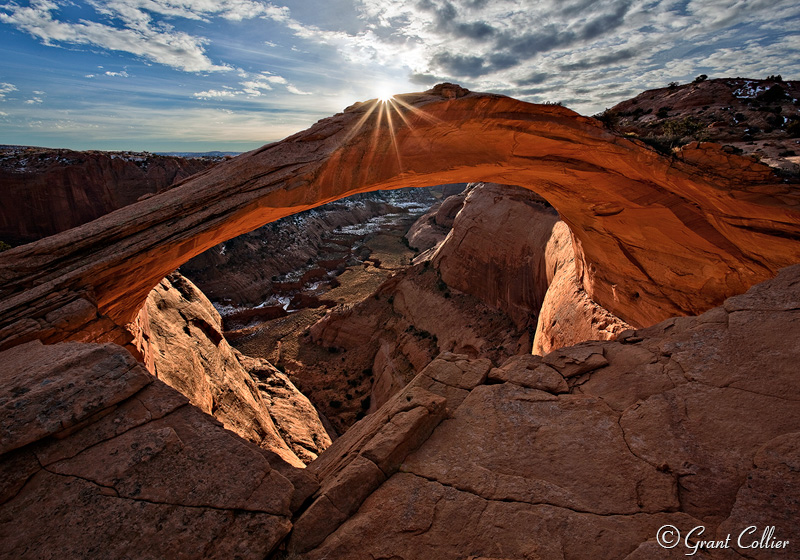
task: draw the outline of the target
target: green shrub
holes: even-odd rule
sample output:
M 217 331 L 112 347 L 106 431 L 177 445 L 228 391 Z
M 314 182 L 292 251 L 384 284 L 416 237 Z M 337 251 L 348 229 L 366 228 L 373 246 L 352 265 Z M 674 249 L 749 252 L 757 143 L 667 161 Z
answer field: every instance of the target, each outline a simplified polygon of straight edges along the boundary
M 779 102 L 783 100 L 791 98 L 781 86 L 777 85 L 774 85 L 767 90 L 757 95 L 756 99 L 764 103 L 772 103 Z
M 703 128 L 702 123 L 692 116 L 688 116 L 681 119 L 675 119 L 667 121 L 663 124 L 663 130 L 666 135 L 681 138 L 693 135 Z
M 619 123 L 620 116 L 617 112 L 606 109 L 603 113 L 598 114 L 594 117 L 602 123 L 606 128 L 611 129 L 616 129 Z

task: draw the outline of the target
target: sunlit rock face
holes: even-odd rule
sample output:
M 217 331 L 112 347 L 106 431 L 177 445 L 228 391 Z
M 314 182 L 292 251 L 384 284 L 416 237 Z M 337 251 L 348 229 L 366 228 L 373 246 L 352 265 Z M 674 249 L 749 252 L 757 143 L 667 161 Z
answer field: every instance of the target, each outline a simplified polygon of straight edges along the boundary
M 223 336 L 221 318 L 208 299 L 189 281 L 176 272 L 161 281 L 148 297 L 140 319 L 145 323 L 141 346 L 142 354 L 148 358 L 145 362 L 156 377 L 188 398 L 191 404 L 220 421 L 225 428 L 258 445 L 275 453 L 291 465 L 300 467 L 316 458 L 331 442 L 314 407 L 286 376 L 266 361 L 244 356 L 232 348 Z
M 291 137 L 216 166 L 173 189 L 107 215 L 81 227 L 5 253 L 0 274 L 3 302 L 0 311 L 0 331 L 6 347 L 35 338 L 51 341 L 67 339 L 128 341 L 120 327 L 134 318 L 152 287 L 183 262 L 213 245 L 281 217 L 355 192 L 480 180 L 520 185 L 546 197 L 573 231 L 576 248 L 576 271 L 586 295 L 635 327 L 650 324 L 673 315 L 700 312 L 774 274 L 778 268 L 800 260 L 800 197 L 763 166 L 708 145 L 690 145 L 671 158 L 606 131 L 595 121 L 560 107 L 534 105 L 501 96 L 441 87 L 425 93 L 399 96 L 389 103 L 362 102 Z
M 546 270 L 547 291 L 543 299 L 538 315 L 531 353 L 541 355 L 561 347 L 575 344 L 588 340 L 609 340 L 631 326 L 591 299 L 584 290 L 577 272 L 576 259 L 572 235 L 565 222 L 557 222 L 553 227 L 544 251 L 544 258 Z

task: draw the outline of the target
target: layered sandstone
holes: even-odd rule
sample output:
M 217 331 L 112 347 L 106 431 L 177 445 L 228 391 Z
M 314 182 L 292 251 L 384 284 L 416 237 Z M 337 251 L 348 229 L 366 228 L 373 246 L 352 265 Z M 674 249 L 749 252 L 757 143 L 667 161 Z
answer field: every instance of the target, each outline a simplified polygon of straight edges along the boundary
M 144 153 L 116 153 L 92 151 L 85 152 L 27 147 L 5 147 L 0 154 L 0 182 L 3 186 L 3 204 L 0 210 L 0 239 L 13 245 L 30 242 L 84 224 L 112 211 L 135 202 L 143 196 L 153 194 L 168 187 L 175 182 L 207 169 L 218 162 L 210 159 L 189 159 Z
M 596 122 L 560 107 L 532 105 L 501 96 L 473 93 L 448 84 L 424 93 L 398 96 L 393 103 L 362 102 L 287 139 L 226 162 L 167 191 L 121 209 L 73 230 L 3 253 L 0 269 L 0 337 L 5 348 L 31 340 L 110 340 L 125 344 L 131 340 L 121 327 L 134 319 L 151 289 L 180 264 L 216 244 L 284 216 L 355 192 L 476 180 L 523 185 L 548 199 L 571 229 L 576 240 L 576 273 L 588 297 L 632 325 L 648 325 L 672 315 L 700 312 L 774 274 L 780 267 L 799 261 L 800 215 L 797 190 L 777 179 L 768 168 L 705 144 L 668 158 L 640 143 L 614 135 Z M 401 112 L 404 118 L 387 121 L 385 111 Z
M 300 467 L 316 458 L 331 442 L 315 408 L 287 377 L 266 361 L 243 356 L 231 347 L 223 336 L 220 316 L 205 296 L 187 279 L 176 273 L 164 279 L 148 296 L 144 317 L 148 324 L 144 330 L 143 355 L 152 356 L 152 370 L 155 376 L 187 397 L 192 405 L 220 421 L 225 428 L 258 445 L 277 454 L 289 464 Z
M 292 513 L 317 487 L 312 475 L 288 465 L 276 455 L 240 438 L 192 405 L 181 394 L 155 379 L 120 346 L 72 343 L 45 345 L 35 341 L 2 353 L 1 393 L 4 411 L 0 437 L 0 520 L 1 558 L 235 558 L 264 559 L 290 531 Z

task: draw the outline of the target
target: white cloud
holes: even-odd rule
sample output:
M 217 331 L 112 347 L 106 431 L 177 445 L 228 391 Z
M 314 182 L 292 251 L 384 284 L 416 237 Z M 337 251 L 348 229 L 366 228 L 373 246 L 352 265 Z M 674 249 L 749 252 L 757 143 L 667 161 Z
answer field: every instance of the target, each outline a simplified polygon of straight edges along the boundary
M 179 18 L 204 21 L 209 22 L 211 17 L 219 17 L 233 21 L 239 21 L 263 17 L 280 21 L 288 18 L 289 12 L 287 8 L 252 0 L 90 0 L 90 4 L 100 13 L 114 17 L 118 17 L 134 25 L 149 21 L 149 12 L 172 18 Z
M 193 94 L 193 97 L 206 100 L 211 99 L 228 98 L 232 98 L 245 92 L 239 91 L 235 91 L 227 89 L 219 90 L 210 89 L 205 91 L 197 92 Z
M 114 14 L 125 23 L 125 27 L 116 27 L 92 21 L 65 22 L 55 19 L 52 12 L 57 12 L 59 5 L 49 0 L 33 0 L 28 7 L 12 3 L 4 7 L 5 13 L 0 12 L 0 22 L 7 23 L 41 40 L 45 45 L 56 46 L 60 43 L 97 46 L 109 50 L 125 52 L 187 72 L 208 72 L 230 70 L 228 66 L 214 64 L 206 55 L 204 49 L 207 39 L 196 37 L 168 26 L 155 24 L 146 13 L 135 9 L 123 10 L 124 6 L 117 6 L 121 11 Z
M 288 85 L 286 89 L 291 93 L 297 95 L 312 95 L 312 93 L 310 92 L 303 91 L 292 85 Z
M 252 96 L 257 96 L 261 95 L 262 91 L 266 91 L 274 89 L 269 83 L 265 81 L 256 79 L 257 80 L 251 80 L 240 82 L 244 92 Z
M 739 67 L 757 75 L 774 72 L 769 46 L 774 40 L 782 44 L 784 74 L 800 71 L 800 57 L 788 46 L 797 38 L 800 6 L 795 0 L 616 0 L 593 2 L 582 0 L 495 1 L 455 0 L 422 0 L 412 3 L 389 0 L 354 0 L 360 24 L 346 33 L 333 25 L 325 29 L 288 18 L 283 24 L 303 41 L 333 46 L 345 60 L 363 67 L 393 68 L 421 85 L 431 85 L 438 81 L 455 80 L 473 89 L 500 91 L 536 102 L 568 100 L 573 108 L 591 113 L 603 109 L 603 104 L 621 101 L 628 92 L 655 87 L 704 72 L 711 75 L 742 74 L 732 62 L 739 56 Z M 693 52 L 691 63 L 668 67 L 667 62 L 686 60 L 686 52 Z M 756 38 L 763 39 L 750 44 L 746 41 Z M 729 47 L 733 41 L 743 47 Z
M 28 104 L 39 104 L 43 102 L 42 98 L 38 97 L 34 97 L 34 98 L 26 100 L 25 103 Z
M 13 84 L 2 82 L 0 85 L 0 101 L 4 101 L 7 94 L 17 90 L 17 87 Z
M 237 97 L 245 96 L 253 98 L 262 96 L 266 92 L 275 91 L 275 86 L 285 86 L 286 91 L 295 95 L 312 95 L 312 93 L 304 91 L 291 84 L 284 77 L 264 71 L 259 74 L 251 74 L 239 68 L 238 74 L 243 79 L 239 84 L 240 89 L 233 88 L 229 86 L 222 86 L 222 89 L 211 89 L 199 92 L 193 94 L 193 97 L 204 100 L 221 99 L 229 99 Z
M 286 79 L 280 76 L 271 74 L 266 72 L 262 72 L 262 74 L 266 74 L 265 79 L 270 82 L 274 84 L 279 84 L 284 85 L 288 83 Z
M 107 71 L 106 70 L 105 75 L 113 77 L 122 77 L 126 78 L 130 76 L 129 75 L 126 71 L 117 72 L 111 71 Z

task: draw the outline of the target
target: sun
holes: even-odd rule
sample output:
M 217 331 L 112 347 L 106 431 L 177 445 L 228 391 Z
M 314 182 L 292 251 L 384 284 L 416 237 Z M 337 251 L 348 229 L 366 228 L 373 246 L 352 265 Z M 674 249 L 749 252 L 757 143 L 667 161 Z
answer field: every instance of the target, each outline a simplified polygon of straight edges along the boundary
M 377 97 L 380 102 L 385 103 L 392 99 L 394 95 L 389 85 L 383 84 L 376 89 L 376 93 Z

